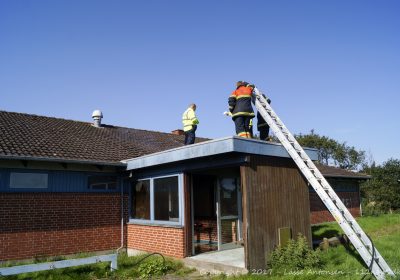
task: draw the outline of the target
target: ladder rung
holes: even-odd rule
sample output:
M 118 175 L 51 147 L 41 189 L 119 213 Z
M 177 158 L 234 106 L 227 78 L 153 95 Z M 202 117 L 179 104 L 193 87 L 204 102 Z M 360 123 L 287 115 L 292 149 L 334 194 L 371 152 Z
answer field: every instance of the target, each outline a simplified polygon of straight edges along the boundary
M 305 161 L 308 161 L 309 158 L 308 157 L 303 155 L 300 153 L 301 158 Z

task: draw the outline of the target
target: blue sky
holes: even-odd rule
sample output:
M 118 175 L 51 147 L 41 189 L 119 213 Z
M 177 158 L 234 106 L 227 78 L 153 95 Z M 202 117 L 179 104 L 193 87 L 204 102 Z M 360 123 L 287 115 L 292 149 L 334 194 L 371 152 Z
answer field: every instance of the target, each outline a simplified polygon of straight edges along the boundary
M 221 114 L 227 107 L 227 100 L 237 80 L 246 80 L 254 83 L 272 99 L 272 106 L 293 133 L 306 133 L 313 129 L 318 133 L 347 143 L 372 154 L 374 160 L 380 163 L 390 158 L 400 158 L 399 144 L 400 68 L 400 2 L 395 0 L 325 1 L 223 1 L 183 1 L 87 0 L 83 1 L 1 0 L 0 5 L 0 110 L 20 112 L 85 121 L 90 121 L 93 109 L 102 109 L 105 123 L 122 126 L 167 132 L 181 127 L 181 115 L 189 103 L 194 102 L 198 105 L 197 113 L 200 120 L 198 135 L 213 138 L 234 135 L 233 121 Z

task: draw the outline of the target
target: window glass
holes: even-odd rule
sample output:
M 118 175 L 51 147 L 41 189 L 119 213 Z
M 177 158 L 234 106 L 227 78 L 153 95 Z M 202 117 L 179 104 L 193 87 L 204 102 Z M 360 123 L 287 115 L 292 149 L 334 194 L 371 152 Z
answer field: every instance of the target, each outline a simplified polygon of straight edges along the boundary
M 220 180 L 220 197 L 221 213 L 221 217 L 228 216 L 237 216 L 238 214 L 238 207 L 237 200 L 238 198 L 237 193 L 238 189 L 237 188 L 237 180 L 234 178 L 225 178 Z
M 89 189 L 98 190 L 113 190 L 117 189 L 117 177 L 115 176 L 93 175 L 95 176 L 89 176 L 88 179 L 88 187 Z
M 10 175 L 10 188 L 47 188 L 48 186 L 48 174 L 34 173 L 20 173 L 12 172 Z
M 199 218 L 210 219 L 214 219 L 216 214 L 215 209 L 215 203 L 214 184 L 215 178 L 208 176 L 196 176 L 193 182 L 193 196 L 194 216 Z
M 132 192 L 132 212 L 131 214 L 132 218 L 137 219 L 143 219 L 150 220 L 150 180 L 145 180 L 141 181 L 138 181 L 134 186 L 134 188 Z
M 179 203 L 178 178 L 178 176 L 171 177 L 154 179 L 154 219 L 161 221 L 179 221 Z

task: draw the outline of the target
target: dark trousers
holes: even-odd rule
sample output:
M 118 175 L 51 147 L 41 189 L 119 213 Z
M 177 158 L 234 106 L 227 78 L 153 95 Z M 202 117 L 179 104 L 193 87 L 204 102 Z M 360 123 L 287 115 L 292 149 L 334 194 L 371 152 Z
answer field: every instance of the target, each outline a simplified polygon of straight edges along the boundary
M 252 130 L 252 126 L 250 126 L 250 122 L 252 118 L 247 116 L 237 116 L 239 117 L 235 117 L 233 120 L 235 124 L 236 134 L 238 135 L 245 132 L 251 134 L 249 135 L 253 135 Z
M 267 125 L 263 127 L 261 127 L 259 128 L 260 134 L 260 140 L 267 140 L 269 132 L 269 126 Z
M 185 138 L 184 145 L 189 145 L 194 143 L 195 141 L 195 135 L 196 127 L 194 127 L 194 128 L 190 130 L 185 132 Z
M 258 128 L 259 132 L 260 140 L 267 140 L 269 133 L 269 129 L 271 128 L 267 125 L 263 126 Z

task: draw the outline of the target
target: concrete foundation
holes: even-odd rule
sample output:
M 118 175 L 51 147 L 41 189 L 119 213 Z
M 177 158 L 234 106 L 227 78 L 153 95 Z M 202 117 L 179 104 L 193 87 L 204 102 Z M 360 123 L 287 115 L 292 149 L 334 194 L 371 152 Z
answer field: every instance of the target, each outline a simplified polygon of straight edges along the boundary
M 245 268 L 244 257 L 244 248 L 236 248 L 234 249 L 226 250 L 222 251 L 210 252 L 201 254 L 191 257 L 185 258 L 183 261 L 186 266 L 195 268 L 201 273 L 219 274 L 222 273 L 229 275 L 245 274 L 249 271 Z

